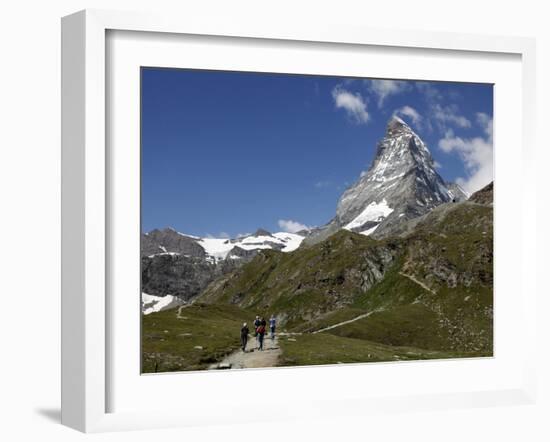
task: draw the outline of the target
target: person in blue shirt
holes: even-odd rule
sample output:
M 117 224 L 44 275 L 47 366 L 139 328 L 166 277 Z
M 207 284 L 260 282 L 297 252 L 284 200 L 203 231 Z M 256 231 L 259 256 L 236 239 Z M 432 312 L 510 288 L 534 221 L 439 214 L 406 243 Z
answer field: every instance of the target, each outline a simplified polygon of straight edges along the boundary
M 276 319 L 274 315 L 271 315 L 271 317 L 269 321 L 271 336 L 271 340 L 273 341 L 275 337 L 276 323 Z

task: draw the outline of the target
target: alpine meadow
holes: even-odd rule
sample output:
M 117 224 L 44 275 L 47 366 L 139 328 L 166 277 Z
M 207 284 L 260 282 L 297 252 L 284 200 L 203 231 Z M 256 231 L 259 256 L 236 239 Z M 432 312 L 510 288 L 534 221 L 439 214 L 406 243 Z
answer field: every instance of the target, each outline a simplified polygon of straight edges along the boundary
M 489 357 L 493 356 L 493 85 L 483 84 L 150 68 L 141 68 L 142 124 L 141 343 L 142 373 L 149 373 L 434 359 Z

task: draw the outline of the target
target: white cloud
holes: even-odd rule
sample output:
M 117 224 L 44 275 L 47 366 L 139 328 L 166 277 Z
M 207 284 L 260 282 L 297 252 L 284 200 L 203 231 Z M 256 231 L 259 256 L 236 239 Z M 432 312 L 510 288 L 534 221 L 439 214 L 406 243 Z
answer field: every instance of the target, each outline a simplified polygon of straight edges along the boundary
M 392 80 L 364 80 L 368 88 L 371 92 L 377 96 L 377 103 L 379 108 L 382 107 L 387 97 L 401 93 L 407 91 L 409 87 L 406 81 Z
M 299 222 L 291 220 L 286 220 L 280 219 L 282 220 L 278 220 L 278 224 L 281 229 L 286 232 L 293 233 L 299 232 L 299 231 L 303 230 L 307 230 L 311 229 L 307 226 Z
M 332 94 L 336 107 L 339 108 L 345 109 L 348 115 L 356 122 L 360 124 L 365 124 L 369 121 L 370 117 L 367 111 L 367 106 L 362 96 L 358 93 L 354 94 L 344 89 L 340 86 L 337 86 L 333 89 Z
M 314 184 L 314 186 L 317 188 L 326 188 L 331 186 L 331 181 L 319 181 Z
M 468 176 L 457 180 L 457 183 L 462 186 L 465 190 L 471 193 L 475 192 L 489 183 L 493 180 L 493 144 L 492 129 L 493 121 L 488 115 L 479 113 L 477 115 L 477 122 L 483 129 L 485 133 L 485 137 L 478 137 L 466 139 L 456 136 L 452 130 L 447 131 L 444 138 L 439 141 L 439 145 L 440 149 L 447 153 L 453 152 L 457 152 L 464 162 L 466 170 Z
M 470 128 L 472 124 L 471 124 L 470 120 L 465 117 L 459 113 L 458 105 L 451 105 L 443 106 L 437 103 L 432 106 L 432 113 L 435 120 L 443 126 L 450 124 L 460 128 Z
M 441 92 L 429 82 L 416 82 L 415 84 L 417 89 L 423 94 L 427 102 L 432 102 L 441 100 L 443 98 Z
M 488 137 L 492 139 L 493 135 L 493 127 L 492 120 L 490 116 L 484 113 L 480 112 L 479 112 L 477 113 L 476 114 L 476 120 L 479 125 L 483 128 Z
M 412 122 L 415 126 L 420 127 L 422 120 L 422 118 L 420 114 L 413 108 L 410 106 L 406 105 L 394 111 L 394 115 L 408 117 Z
M 428 107 L 428 111 L 425 116 L 424 125 L 429 131 L 433 131 L 434 126 L 442 133 L 446 133 L 449 127 L 462 128 L 471 128 L 472 122 L 461 113 L 459 107 L 455 104 L 442 105 L 442 103 L 446 97 L 456 101 L 460 96 L 457 91 L 448 91 L 445 95 L 435 86 L 428 82 L 416 82 L 415 84 L 417 89 L 423 96 Z
M 442 164 L 435 160 L 434 161 L 434 166 L 436 169 L 440 169 L 442 168 Z

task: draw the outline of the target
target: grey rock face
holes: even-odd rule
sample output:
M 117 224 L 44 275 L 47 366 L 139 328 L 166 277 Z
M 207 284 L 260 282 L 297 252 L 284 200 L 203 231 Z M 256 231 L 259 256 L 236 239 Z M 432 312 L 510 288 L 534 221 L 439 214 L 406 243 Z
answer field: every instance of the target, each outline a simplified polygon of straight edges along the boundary
M 226 258 L 226 260 L 231 259 L 240 259 L 244 258 L 246 260 L 250 260 L 255 256 L 257 255 L 258 251 L 258 249 L 247 250 L 237 246 L 234 246 L 228 254 Z
M 268 231 L 262 228 L 260 228 L 252 235 L 250 236 L 257 236 L 255 237 L 262 236 L 272 236 L 271 232 Z
M 311 244 L 321 241 L 342 228 L 382 238 L 397 224 L 423 215 L 439 205 L 457 199 L 463 200 L 467 197 L 464 191 L 457 185 L 449 186 L 436 171 L 433 159 L 426 145 L 420 138 L 403 120 L 395 116 L 388 123 L 385 137 L 378 143 L 376 155 L 369 169 L 363 173 L 357 182 L 345 191 L 338 202 L 335 218 L 325 226 L 312 233 L 306 241 Z
M 182 234 L 169 227 L 161 230 L 157 229 L 141 236 L 142 278 L 142 291 L 148 294 L 156 296 L 172 295 L 186 301 L 195 297 L 211 282 L 220 276 L 232 271 L 253 259 L 260 249 L 269 248 L 275 250 L 283 250 L 288 244 L 287 240 L 279 234 L 273 234 L 260 228 L 255 234 L 235 239 L 217 240 L 217 245 L 211 250 L 208 245 L 200 238 Z M 221 246 L 227 248 L 227 254 L 217 255 L 215 250 Z
M 460 202 L 464 201 L 468 199 L 470 195 L 459 185 L 456 183 L 451 183 L 447 182 L 446 185 L 449 190 L 451 193 L 453 198 L 453 202 Z
M 180 233 L 171 228 L 165 228 L 161 230 L 156 229 L 146 234 L 141 234 L 141 253 L 142 257 L 163 253 L 175 253 L 192 257 L 199 257 L 204 258 L 206 255 L 204 248 L 198 244 L 198 238 L 187 236 Z
M 192 299 L 196 296 L 211 282 L 218 277 L 236 269 L 241 263 L 236 260 L 228 260 L 218 264 L 211 263 L 202 258 L 179 255 L 160 254 L 149 257 L 142 257 L 142 291 L 155 296 L 173 295 L 185 301 Z
M 207 285 L 214 275 L 216 266 L 205 261 L 199 258 L 193 258 L 180 255 L 166 255 L 153 255 L 150 257 L 142 257 L 142 291 L 156 296 L 173 295 L 185 300 L 187 300 L 199 293 L 201 289 Z

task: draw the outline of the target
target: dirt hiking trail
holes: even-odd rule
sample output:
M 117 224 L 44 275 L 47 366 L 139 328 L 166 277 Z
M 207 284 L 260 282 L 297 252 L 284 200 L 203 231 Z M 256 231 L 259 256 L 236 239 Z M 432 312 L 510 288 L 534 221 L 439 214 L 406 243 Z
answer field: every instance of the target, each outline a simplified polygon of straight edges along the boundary
M 211 365 L 209 369 L 231 369 L 250 368 L 273 367 L 277 365 L 278 358 L 281 354 L 281 350 L 279 346 L 277 336 L 273 341 L 267 334 L 264 340 L 264 348 L 262 352 L 256 348 L 257 344 L 255 336 L 250 336 L 247 343 L 246 351 L 244 352 L 240 349 L 225 357 L 221 362 Z
M 348 320 L 329 326 L 323 328 L 312 332 L 312 334 L 316 334 L 319 333 L 339 327 L 345 325 L 352 323 L 365 318 L 371 315 L 375 311 L 371 311 L 371 312 L 366 313 L 358 316 L 349 320 Z
M 413 276 L 402 272 L 399 272 L 399 274 L 409 279 L 424 289 L 431 293 L 435 295 L 437 294 L 434 290 L 430 288 L 425 284 L 417 279 Z

